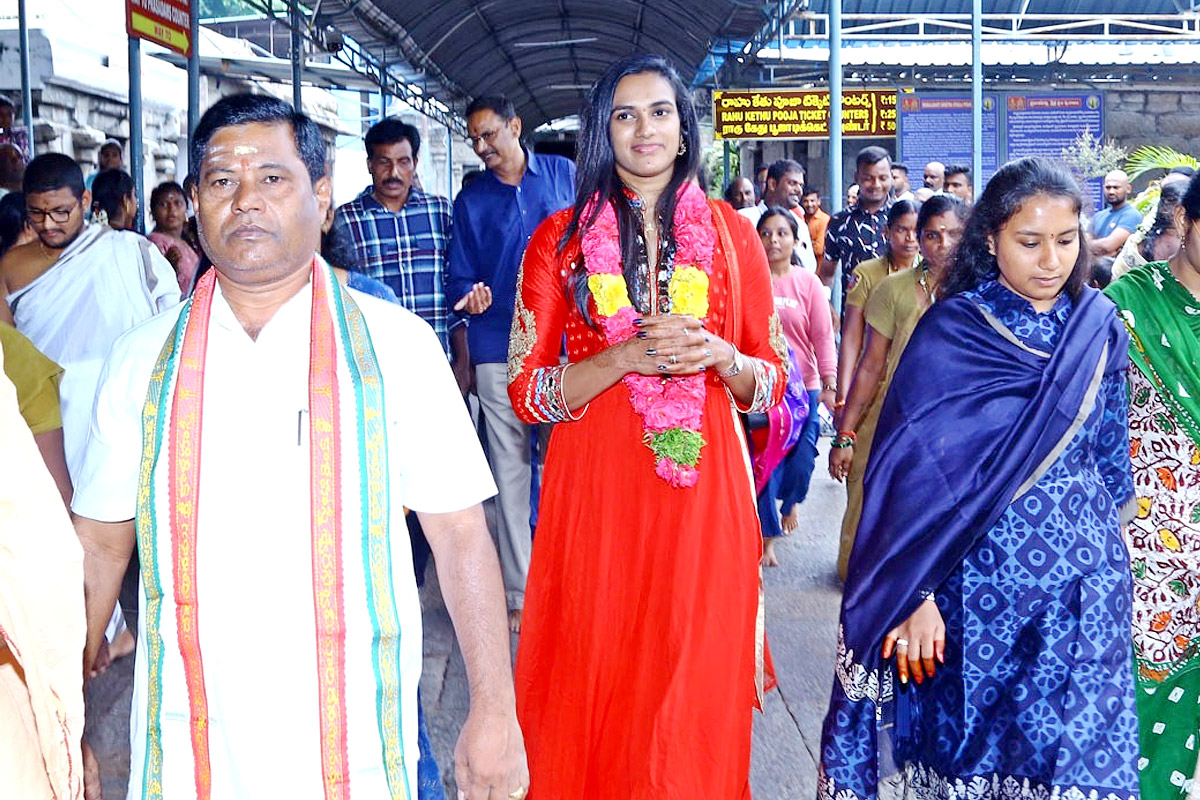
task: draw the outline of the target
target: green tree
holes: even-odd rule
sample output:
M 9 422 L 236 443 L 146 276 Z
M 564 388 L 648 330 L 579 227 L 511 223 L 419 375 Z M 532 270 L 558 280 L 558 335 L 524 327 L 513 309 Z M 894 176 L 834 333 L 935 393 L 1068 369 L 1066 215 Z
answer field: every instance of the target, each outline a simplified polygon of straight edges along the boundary
M 1195 157 L 1175 150 L 1169 147 L 1146 145 L 1137 149 L 1129 156 L 1124 168 L 1131 180 L 1153 171 L 1159 170 L 1168 171 L 1176 167 L 1185 166 L 1195 169 L 1200 167 L 1200 163 Z M 1131 201 L 1144 215 L 1157 206 L 1160 193 L 1160 180 L 1154 180 Z
M 1128 156 L 1128 151 L 1115 143 L 1112 139 L 1103 140 L 1093 136 L 1088 127 L 1072 143 L 1061 151 L 1061 160 L 1082 180 L 1103 177 L 1113 170 L 1118 169 Z

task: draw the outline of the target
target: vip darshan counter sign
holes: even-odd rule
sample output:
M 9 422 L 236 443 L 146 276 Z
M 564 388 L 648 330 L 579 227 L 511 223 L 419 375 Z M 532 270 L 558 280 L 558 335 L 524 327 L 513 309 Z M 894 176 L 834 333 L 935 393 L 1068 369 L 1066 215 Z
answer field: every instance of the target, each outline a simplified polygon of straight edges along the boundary
M 713 95 L 715 139 L 792 139 L 829 138 L 829 90 L 748 90 L 744 91 L 715 91 Z M 897 92 L 893 89 L 879 90 L 847 90 L 842 93 L 842 136 L 856 138 L 883 138 L 896 136 Z
M 190 19 L 189 0 L 126 0 L 128 35 L 157 43 L 187 57 L 191 56 L 192 43 L 190 39 Z

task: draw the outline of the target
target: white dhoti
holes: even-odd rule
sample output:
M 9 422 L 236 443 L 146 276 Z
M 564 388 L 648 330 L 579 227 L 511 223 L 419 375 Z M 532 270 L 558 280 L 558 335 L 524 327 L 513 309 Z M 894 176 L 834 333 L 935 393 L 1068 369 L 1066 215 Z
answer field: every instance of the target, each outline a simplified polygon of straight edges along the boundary
M 65 455 L 72 482 L 76 481 L 82 461 L 100 369 L 113 343 L 126 330 L 179 302 L 179 286 L 169 263 L 149 240 L 133 232 L 117 231 L 103 225 L 89 225 L 48 270 L 33 281 L 7 297 L 17 327 L 40 351 L 65 369 L 60 385 Z
M 17 327 L 41 352 L 65 369 L 59 387 L 66 461 L 73 485 L 79 480 L 99 375 L 112 344 L 121 334 L 159 312 L 179 303 L 180 295 L 174 271 L 152 242 L 137 234 L 95 224 L 86 227 L 45 273 L 7 297 Z M 118 606 L 105 633 L 110 641 L 125 628 Z

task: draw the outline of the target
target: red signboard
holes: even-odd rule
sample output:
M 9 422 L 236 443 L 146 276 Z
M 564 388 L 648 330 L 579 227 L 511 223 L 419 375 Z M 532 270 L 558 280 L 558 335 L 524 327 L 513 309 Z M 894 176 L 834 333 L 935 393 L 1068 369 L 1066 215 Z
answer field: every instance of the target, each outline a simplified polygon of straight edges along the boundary
M 126 0 L 128 35 L 157 43 L 189 58 L 193 44 L 190 39 L 190 0 Z

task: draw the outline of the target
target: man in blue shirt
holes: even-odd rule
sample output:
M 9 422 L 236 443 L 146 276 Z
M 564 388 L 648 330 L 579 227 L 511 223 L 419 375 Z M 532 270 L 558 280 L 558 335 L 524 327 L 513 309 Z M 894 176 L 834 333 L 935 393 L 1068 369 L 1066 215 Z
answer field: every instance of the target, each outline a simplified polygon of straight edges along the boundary
M 1120 251 L 1126 240 L 1137 228 L 1142 219 L 1141 213 L 1127 202 L 1132 189 L 1128 176 L 1124 171 L 1114 170 L 1105 176 L 1103 191 L 1108 206 L 1093 217 L 1091 229 L 1092 240 L 1089 245 L 1094 256 L 1114 256 Z
M 488 170 L 457 195 L 453 211 L 454 232 L 450 244 L 450 289 L 453 296 L 464 297 L 466 310 L 471 314 L 468 330 L 470 357 L 488 438 L 489 457 L 499 491 L 496 530 L 512 630 L 519 630 L 531 544 L 530 518 L 532 481 L 531 464 L 531 429 L 516 417 L 507 393 L 507 365 L 509 336 L 514 310 L 518 269 L 527 243 L 536 227 L 552 213 L 574 202 L 575 168 L 573 162 L 559 156 L 539 155 L 521 145 L 522 122 L 511 102 L 502 97 L 480 97 L 467 108 L 468 135 L 477 155 L 483 160 Z M 467 298 L 472 292 L 480 293 L 479 282 L 491 291 L 491 307 Z

